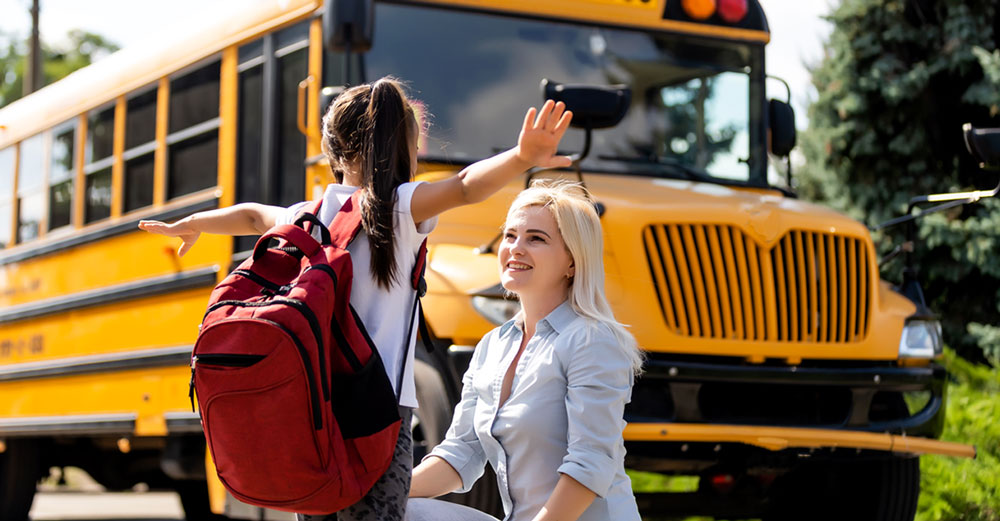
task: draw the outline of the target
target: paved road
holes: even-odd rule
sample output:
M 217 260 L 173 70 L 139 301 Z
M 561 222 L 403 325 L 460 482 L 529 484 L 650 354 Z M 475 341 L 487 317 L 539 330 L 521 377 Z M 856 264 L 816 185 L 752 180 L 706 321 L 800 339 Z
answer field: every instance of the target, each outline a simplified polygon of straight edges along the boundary
M 111 493 L 89 492 L 39 492 L 35 497 L 30 516 L 33 521 L 174 521 L 184 520 L 178 496 L 171 492 Z

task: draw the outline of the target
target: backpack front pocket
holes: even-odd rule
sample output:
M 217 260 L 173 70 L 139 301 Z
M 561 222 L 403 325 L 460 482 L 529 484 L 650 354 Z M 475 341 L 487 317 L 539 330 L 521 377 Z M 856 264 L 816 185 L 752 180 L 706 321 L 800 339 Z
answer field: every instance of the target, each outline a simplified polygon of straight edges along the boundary
M 283 381 L 259 389 L 222 393 L 209 399 L 202 417 L 207 430 L 211 429 L 210 446 L 221 478 L 227 485 L 241 494 L 261 501 L 280 502 L 293 501 L 309 495 L 327 482 L 326 465 L 322 458 L 308 402 L 300 399 L 306 384 L 301 374 L 290 376 Z

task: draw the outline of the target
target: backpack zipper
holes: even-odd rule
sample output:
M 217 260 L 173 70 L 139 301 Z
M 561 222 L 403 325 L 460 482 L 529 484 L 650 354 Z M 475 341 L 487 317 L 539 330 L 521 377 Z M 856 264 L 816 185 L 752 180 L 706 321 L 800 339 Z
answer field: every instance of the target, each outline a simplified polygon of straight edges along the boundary
M 203 353 L 195 358 L 202 363 L 227 367 L 238 367 L 243 368 L 251 366 L 263 359 L 265 355 L 249 354 L 231 354 L 209 353 Z
M 336 315 L 332 315 L 330 330 L 342 353 L 355 372 L 361 371 L 364 367 L 360 360 L 350 347 L 348 342 L 337 320 Z M 331 278 L 335 288 L 337 285 L 337 278 L 335 272 L 329 265 L 317 264 L 309 267 L 306 271 L 317 269 L 327 274 Z M 374 344 L 368 336 L 367 332 L 355 313 L 355 318 L 361 331 L 368 342 L 371 349 L 375 349 Z M 349 305 L 350 310 L 354 313 L 353 308 Z
M 236 269 L 230 273 L 232 274 L 236 274 L 249 279 L 257 284 L 273 291 L 275 291 L 281 288 L 281 286 L 264 278 L 258 274 L 249 270 L 241 269 Z
M 325 401 L 330 401 L 330 393 L 328 385 L 326 370 L 325 349 L 326 345 L 323 341 L 322 333 L 320 327 L 319 322 L 314 312 L 301 300 L 284 297 L 275 297 L 271 300 L 275 302 L 283 303 L 297 310 L 306 318 L 315 337 L 318 350 L 321 384 Z

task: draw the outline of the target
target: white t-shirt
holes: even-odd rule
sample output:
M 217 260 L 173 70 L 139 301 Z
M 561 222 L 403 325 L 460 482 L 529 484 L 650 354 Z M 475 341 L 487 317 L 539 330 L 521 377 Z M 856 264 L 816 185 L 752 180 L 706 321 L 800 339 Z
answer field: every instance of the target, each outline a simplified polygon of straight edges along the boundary
M 414 345 L 417 329 L 415 322 L 409 338 L 404 339 L 410 325 L 415 295 L 410 279 L 419 246 L 436 225 L 437 217 L 424 221 L 418 226 L 414 222 L 410 210 L 413 191 L 420 182 L 410 182 L 398 186 L 393 223 L 395 254 L 397 266 L 397 280 L 389 290 L 379 287 L 372 273 L 369 240 L 362 229 L 348 248 L 355 268 L 350 302 L 360 317 L 380 354 L 393 387 L 400 397 L 400 405 L 415 408 L 417 404 L 413 374 Z M 325 190 L 319 216 L 323 223 L 329 225 L 343 204 L 350 198 L 357 188 L 338 184 L 329 184 Z M 289 207 L 276 224 L 290 224 L 311 202 L 301 202 Z M 407 353 L 401 393 L 396 387 L 399 373 L 404 366 L 402 355 L 404 349 Z

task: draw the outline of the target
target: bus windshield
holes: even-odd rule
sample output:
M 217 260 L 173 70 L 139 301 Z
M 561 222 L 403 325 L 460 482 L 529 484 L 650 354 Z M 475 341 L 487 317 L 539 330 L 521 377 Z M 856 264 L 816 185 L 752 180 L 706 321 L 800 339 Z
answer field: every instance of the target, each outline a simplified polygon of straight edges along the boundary
M 514 145 L 526 108 L 542 104 L 540 82 L 544 77 L 559 83 L 601 85 L 626 84 L 631 90 L 631 105 L 625 119 L 615 128 L 593 130 L 591 152 L 581 165 L 585 170 L 688 179 L 747 181 L 749 177 L 750 131 L 750 47 L 647 32 L 442 9 L 378 3 L 373 48 L 363 56 L 365 78 L 370 81 L 389 74 L 407 81 L 411 95 L 429 114 L 429 131 L 418 152 L 423 159 L 463 163 L 482 159 Z M 567 155 L 582 150 L 584 130 L 571 128 L 562 145 Z

